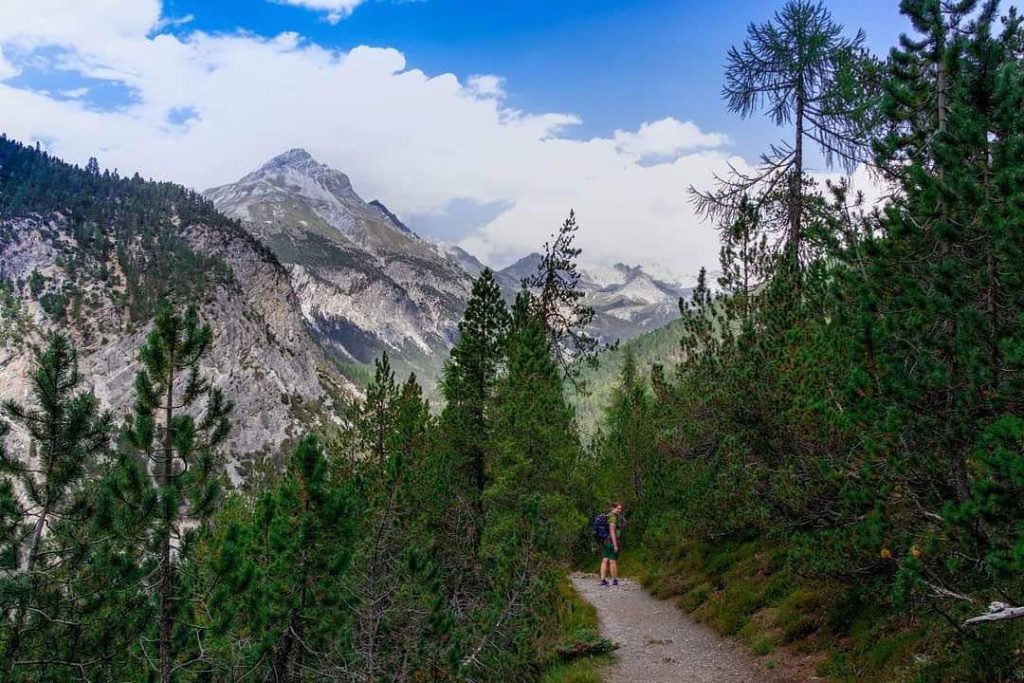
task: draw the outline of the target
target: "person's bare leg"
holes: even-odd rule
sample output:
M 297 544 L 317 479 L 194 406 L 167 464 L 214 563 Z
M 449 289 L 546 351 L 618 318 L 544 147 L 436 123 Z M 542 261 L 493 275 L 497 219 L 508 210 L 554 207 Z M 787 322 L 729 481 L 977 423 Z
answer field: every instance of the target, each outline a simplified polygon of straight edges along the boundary
M 617 560 L 610 560 L 609 562 L 611 573 L 612 578 L 616 580 L 618 579 Z
M 606 558 L 602 558 L 600 570 L 600 577 L 602 581 L 606 580 L 609 564 L 609 560 Z

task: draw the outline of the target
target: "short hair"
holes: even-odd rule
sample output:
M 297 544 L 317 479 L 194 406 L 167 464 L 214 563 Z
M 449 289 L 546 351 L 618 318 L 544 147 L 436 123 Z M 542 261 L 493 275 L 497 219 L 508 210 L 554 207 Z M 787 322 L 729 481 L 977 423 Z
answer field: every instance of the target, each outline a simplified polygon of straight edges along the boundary
M 623 507 L 622 503 L 619 501 L 614 501 L 611 506 L 612 508 L 619 507 Z

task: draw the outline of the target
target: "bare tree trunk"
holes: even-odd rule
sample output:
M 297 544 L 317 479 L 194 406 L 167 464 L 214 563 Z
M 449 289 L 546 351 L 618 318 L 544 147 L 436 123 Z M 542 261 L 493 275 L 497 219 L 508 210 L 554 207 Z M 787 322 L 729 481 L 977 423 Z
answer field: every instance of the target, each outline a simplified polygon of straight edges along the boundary
M 172 526 L 169 518 L 163 537 L 160 573 L 160 585 L 159 590 L 160 602 L 159 641 L 160 675 L 160 683 L 171 683 L 173 658 L 171 646 L 173 623 L 172 601 L 174 588 L 171 561 L 171 538 Z M 173 448 L 172 431 L 173 409 L 173 385 L 174 381 L 173 365 L 174 359 L 172 354 L 168 362 L 172 369 L 169 373 L 165 409 L 165 422 L 163 472 L 164 497 L 167 497 L 173 474 Z
M 796 137 L 794 151 L 793 173 L 791 193 L 791 223 L 790 246 L 792 254 L 794 273 L 798 275 L 800 270 L 800 249 L 803 237 L 802 232 L 803 191 L 802 183 L 803 177 L 803 148 L 805 105 L 805 96 L 802 87 L 797 89 L 795 116 Z
M 52 498 L 51 485 L 50 481 L 57 456 L 57 446 L 58 438 L 56 421 L 50 420 L 46 459 L 46 469 L 43 484 L 45 492 L 43 506 L 34 528 L 27 553 L 25 565 L 25 572 L 31 572 L 34 568 L 35 564 L 47 520 L 51 510 Z

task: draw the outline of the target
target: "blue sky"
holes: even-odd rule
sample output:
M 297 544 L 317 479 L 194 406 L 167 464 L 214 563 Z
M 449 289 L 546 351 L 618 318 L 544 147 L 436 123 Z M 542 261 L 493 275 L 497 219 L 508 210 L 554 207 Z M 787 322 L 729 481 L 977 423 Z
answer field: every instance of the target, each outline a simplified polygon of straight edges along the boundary
M 611 1 L 457 0 L 35 0 L 31 4 L 0 2 L 0 127 L 13 138 L 43 144 L 50 152 L 78 164 L 95 155 L 104 166 L 201 189 L 234 181 L 281 151 L 303 146 L 322 162 L 346 172 L 364 199 L 381 199 L 419 233 L 457 243 L 492 265 L 501 266 L 539 247 L 572 207 L 581 221 L 584 262 L 642 264 L 687 278 L 717 263 L 717 230 L 694 212 L 687 187 L 708 188 L 732 166 L 749 169 L 761 151 L 784 135 L 762 117 L 744 121 L 725 110 L 720 94 L 726 50 L 743 39 L 748 23 L 768 20 L 782 0 L 736 3 L 678 0 Z M 863 27 L 871 48 L 883 54 L 906 26 L 892 1 L 836 2 L 830 2 L 834 16 L 853 33 Z M 355 8 L 345 17 L 314 8 Z

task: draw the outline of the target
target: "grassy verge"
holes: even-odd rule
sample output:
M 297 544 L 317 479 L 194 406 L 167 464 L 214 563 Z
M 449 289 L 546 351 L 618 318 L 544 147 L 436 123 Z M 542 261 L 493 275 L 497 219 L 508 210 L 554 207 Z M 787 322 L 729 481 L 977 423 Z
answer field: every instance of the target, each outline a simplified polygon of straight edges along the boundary
M 804 676 L 816 676 L 835 681 L 891 681 L 905 683 L 999 680 L 986 673 L 996 664 L 989 658 L 1005 649 L 1004 656 L 1013 657 L 1012 642 L 1022 642 L 1005 631 L 977 643 L 957 639 L 951 627 L 934 615 L 887 611 L 858 592 L 858 588 L 800 577 L 792 569 L 783 550 L 762 541 L 724 541 L 707 548 L 685 541 L 655 558 L 636 550 L 623 554 L 619 572 L 638 580 L 658 598 L 673 600 L 679 607 L 722 634 L 740 639 L 767 667 L 782 666 Z M 976 653 L 989 653 L 982 659 Z
M 559 583 L 558 610 L 559 635 L 543 648 L 546 652 L 546 664 L 544 673 L 541 679 L 542 683 L 601 683 L 600 668 L 612 661 L 614 644 L 600 636 L 597 614 L 593 606 L 583 600 L 575 593 L 569 580 Z

